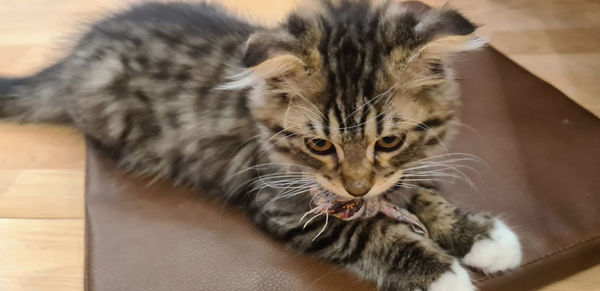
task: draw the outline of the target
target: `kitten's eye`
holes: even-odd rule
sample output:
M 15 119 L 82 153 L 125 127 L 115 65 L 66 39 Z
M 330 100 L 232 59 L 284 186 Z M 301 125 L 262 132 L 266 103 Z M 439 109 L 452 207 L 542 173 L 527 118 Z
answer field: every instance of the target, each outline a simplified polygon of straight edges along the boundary
M 323 155 L 329 154 L 335 152 L 335 148 L 331 142 L 327 140 L 315 138 L 308 138 L 304 141 L 308 149 L 314 153 L 318 154 Z
M 401 136 L 386 136 L 380 139 L 376 142 L 376 150 L 385 152 L 389 152 L 394 151 L 400 148 L 403 144 L 406 138 L 405 134 Z

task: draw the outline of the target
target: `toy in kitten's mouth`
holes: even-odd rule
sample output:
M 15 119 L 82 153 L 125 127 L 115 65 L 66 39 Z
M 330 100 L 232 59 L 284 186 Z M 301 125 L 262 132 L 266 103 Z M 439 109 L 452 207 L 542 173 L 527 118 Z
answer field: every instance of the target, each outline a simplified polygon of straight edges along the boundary
M 364 219 L 372 217 L 380 213 L 404 223 L 409 224 L 414 232 L 415 232 L 428 238 L 428 233 L 427 229 L 416 216 L 407 210 L 392 203 L 388 197 L 388 194 L 398 189 L 394 187 L 383 194 L 375 197 L 363 198 L 358 198 L 350 200 L 342 200 L 335 194 L 319 188 L 314 188 L 309 191 L 312 197 L 311 203 L 314 207 L 301 218 L 302 220 L 311 213 L 315 215 L 305 223 L 307 224 L 315 218 L 320 215 L 332 216 L 344 220 Z

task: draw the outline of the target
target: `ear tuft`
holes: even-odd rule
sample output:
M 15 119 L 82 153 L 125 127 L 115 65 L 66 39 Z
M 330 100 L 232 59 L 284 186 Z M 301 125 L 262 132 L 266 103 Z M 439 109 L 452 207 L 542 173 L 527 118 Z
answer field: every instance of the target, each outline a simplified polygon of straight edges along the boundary
M 474 51 L 483 47 L 487 44 L 487 40 L 473 35 L 459 35 L 453 36 L 451 35 L 438 38 L 426 44 L 420 51 L 420 55 L 427 58 L 440 59 L 448 57 L 463 52 Z
M 224 90 L 236 90 L 248 88 L 265 81 L 273 79 L 292 79 L 295 77 L 299 76 L 304 72 L 305 63 L 294 55 L 285 54 L 272 57 L 260 62 L 256 65 L 244 70 L 237 74 L 228 77 L 228 82 L 218 86 L 219 89 Z

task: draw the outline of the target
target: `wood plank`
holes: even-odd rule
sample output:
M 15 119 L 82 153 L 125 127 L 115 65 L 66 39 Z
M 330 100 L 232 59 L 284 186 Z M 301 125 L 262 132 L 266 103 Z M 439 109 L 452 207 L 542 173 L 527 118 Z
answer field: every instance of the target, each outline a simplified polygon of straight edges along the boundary
M 44 126 L 40 125 L 30 126 L 26 126 L 0 123 L 0 168 L 6 170 L 14 170 L 57 169 L 84 170 L 84 141 L 81 134 L 72 129 L 55 126 Z
M 541 291 L 595 291 L 600 290 L 600 266 L 596 266 L 589 269 L 574 275 L 564 280 L 557 282 L 542 289 Z
M 29 290 L 83 290 L 84 219 L 0 219 L 0 290 L 22 291 Z
M 71 129 L 52 126 L 23 126 L 4 124 L 0 124 L 0 217 L 33 218 L 84 218 L 84 204 L 83 206 L 85 157 L 83 137 Z
M 32 170 L 14 171 L 0 170 L 0 217 L 9 218 L 84 218 L 84 172 L 78 168 L 74 170 Z

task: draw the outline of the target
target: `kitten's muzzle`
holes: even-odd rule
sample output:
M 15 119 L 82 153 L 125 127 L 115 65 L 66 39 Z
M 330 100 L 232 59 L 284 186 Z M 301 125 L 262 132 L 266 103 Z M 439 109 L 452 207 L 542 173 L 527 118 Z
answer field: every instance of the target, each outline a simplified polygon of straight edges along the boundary
M 354 159 L 348 158 L 342 165 L 342 178 L 344 187 L 349 194 L 355 197 L 361 197 L 367 194 L 374 184 L 374 176 L 373 165 L 367 159 L 360 155 L 353 155 Z

